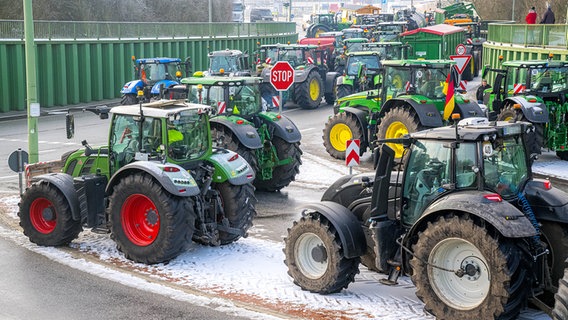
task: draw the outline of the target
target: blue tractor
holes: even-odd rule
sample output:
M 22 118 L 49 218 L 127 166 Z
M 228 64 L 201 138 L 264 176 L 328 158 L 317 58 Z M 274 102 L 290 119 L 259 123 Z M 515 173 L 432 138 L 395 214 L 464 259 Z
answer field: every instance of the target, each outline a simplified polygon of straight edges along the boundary
M 185 75 L 190 75 L 191 61 L 189 57 L 183 62 L 178 58 L 146 58 L 136 59 L 133 55 L 132 59 L 134 66 L 135 79 L 126 83 L 121 90 L 121 104 L 128 105 L 140 103 L 137 97 L 137 92 L 141 89 L 144 93 L 143 102 L 148 102 L 154 98 L 159 98 L 163 89 L 170 88 L 179 84 L 179 80 Z M 169 97 L 175 99 L 186 97 L 181 96 Z M 176 91 L 174 94 L 179 95 Z

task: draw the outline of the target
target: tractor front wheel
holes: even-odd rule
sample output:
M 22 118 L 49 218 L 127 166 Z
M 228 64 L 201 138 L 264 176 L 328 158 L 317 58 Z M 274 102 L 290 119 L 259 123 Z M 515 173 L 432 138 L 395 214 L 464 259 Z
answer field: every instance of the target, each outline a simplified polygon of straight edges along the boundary
M 347 141 L 353 139 L 358 139 L 363 140 L 363 133 L 362 129 L 354 116 L 346 112 L 340 112 L 331 117 L 325 125 L 322 136 L 324 143 L 323 143 L 326 150 L 331 156 L 337 159 L 344 160 L 346 156 L 345 154 Z
M 228 221 L 229 227 L 241 230 L 241 231 L 245 238 L 248 230 L 253 224 L 252 220 L 256 215 L 255 207 L 256 199 L 254 195 L 254 187 L 249 183 L 242 185 L 234 185 L 227 182 L 216 184 L 211 187 L 219 191 L 225 217 Z M 237 241 L 242 235 L 219 230 L 219 236 L 220 244 L 223 245 Z M 222 218 L 224 217 L 219 216 L 217 223 L 221 224 L 223 223 Z
M 321 104 L 322 96 L 323 82 L 321 76 L 315 71 L 311 71 L 304 82 L 294 84 L 294 91 L 295 100 L 300 107 L 306 109 L 315 109 Z
M 448 319 L 492 319 L 501 317 L 508 319 L 514 318 L 525 304 L 527 295 L 530 291 L 529 282 L 527 278 L 530 262 L 520 248 L 511 241 L 491 234 L 489 230 L 475 223 L 467 217 L 449 216 L 442 216 L 432 223 L 428 223 L 427 228 L 419 234 L 417 243 L 413 246 L 414 256 L 410 262 L 412 269 L 412 280 L 416 286 L 416 296 L 425 303 L 425 309 L 437 317 Z
M 359 258 L 348 259 L 344 257 L 338 233 L 328 221 L 320 217 L 302 217 L 299 221 L 295 221 L 292 227 L 288 229 L 288 236 L 285 240 L 285 246 L 283 250 L 285 255 L 285 263 L 288 267 L 288 274 L 294 279 L 294 283 L 303 289 L 312 292 L 323 294 L 337 293 L 354 281 L 354 277 L 358 272 Z
M 118 250 L 124 253 L 127 258 L 137 262 L 152 264 L 166 262 L 176 257 L 184 250 L 190 242 L 193 234 L 196 215 L 190 198 L 173 196 L 169 193 L 149 175 L 144 173 L 135 173 L 124 178 L 115 186 L 112 194 L 109 199 L 109 203 L 111 238 L 115 240 Z
M 75 221 L 72 217 L 71 208 L 69 203 L 65 197 L 55 186 L 44 181 L 32 184 L 23 195 L 19 207 L 20 226 L 23 228 L 23 232 L 32 242 L 42 246 L 59 246 L 66 245 L 76 238 L 82 230 L 80 221 Z
M 409 106 L 401 106 L 392 109 L 385 114 L 380 123 L 377 135 L 378 139 L 385 139 L 400 138 L 407 134 L 423 130 L 425 128 L 421 123 L 415 111 Z M 389 143 L 388 145 L 395 151 L 395 158 L 401 158 L 403 154 L 404 148 L 401 144 L 393 144 Z

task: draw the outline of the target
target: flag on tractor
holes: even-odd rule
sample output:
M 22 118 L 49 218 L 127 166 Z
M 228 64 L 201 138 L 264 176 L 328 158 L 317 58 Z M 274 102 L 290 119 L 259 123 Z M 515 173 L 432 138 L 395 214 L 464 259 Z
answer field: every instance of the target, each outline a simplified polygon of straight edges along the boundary
M 443 92 L 446 96 L 446 100 L 445 101 L 443 119 L 448 120 L 453 112 L 455 104 L 454 94 L 455 86 L 455 72 L 453 71 L 454 67 L 452 65 L 444 85 Z

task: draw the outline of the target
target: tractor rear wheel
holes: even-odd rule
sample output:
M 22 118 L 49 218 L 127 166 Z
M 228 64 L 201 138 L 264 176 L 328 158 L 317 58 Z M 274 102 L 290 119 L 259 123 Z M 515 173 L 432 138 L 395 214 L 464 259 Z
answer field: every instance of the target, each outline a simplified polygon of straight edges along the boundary
M 224 126 L 211 123 L 211 136 L 214 146 L 234 151 L 245 159 L 249 164 L 252 168 L 255 173 L 259 172 L 258 162 L 255 153 L 255 151 L 244 146 L 233 133 L 233 132 Z
M 75 221 L 72 216 L 70 204 L 62 193 L 53 185 L 47 182 L 42 181 L 33 184 L 23 195 L 19 207 L 20 226 L 23 228 L 23 232 L 32 242 L 42 246 L 59 246 L 66 245 L 76 238 L 82 230 L 81 221 Z
M 478 225 L 467 217 L 441 217 L 429 225 L 419 234 L 417 243 L 413 245 L 414 255 L 410 262 L 412 269 L 412 280 L 416 286 L 416 296 L 425 303 L 425 309 L 437 317 L 449 319 L 491 319 L 500 317 L 508 319 L 514 318 L 525 304 L 527 295 L 530 289 L 527 277 L 531 262 L 519 247 L 506 239 L 494 236 L 485 228 Z
M 254 195 L 254 187 L 249 183 L 242 185 L 234 185 L 227 182 L 212 185 L 213 188 L 219 191 L 224 212 L 229 224 L 229 227 L 239 229 L 241 230 L 245 237 L 248 230 L 253 224 L 253 219 L 256 215 L 254 204 L 256 203 L 256 199 Z M 220 244 L 223 245 L 237 241 L 242 236 L 239 234 L 231 233 L 223 231 L 219 231 L 219 236 Z M 222 217 L 218 217 L 217 224 L 223 224 Z
M 307 109 L 314 109 L 318 107 L 321 103 L 322 97 L 323 82 L 321 76 L 315 71 L 311 71 L 304 82 L 294 84 L 294 95 L 296 103 L 302 108 Z
M 112 194 L 109 199 L 109 203 L 111 238 L 115 240 L 118 250 L 124 253 L 127 258 L 137 262 L 152 264 L 166 262 L 178 256 L 190 242 L 193 233 L 196 216 L 190 198 L 173 196 L 169 193 L 149 175 L 144 173 L 135 173 L 124 178 L 115 186 Z
M 422 125 L 415 111 L 409 106 L 400 106 L 395 108 L 394 108 L 387 112 L 382 119 L 379 126 L 377 135 L 378 139 L 385 139 L 400 138 L 406 134 L 424 130 L 426 127 Z M 403 154 L 404 148 L 401 144 L 393 144 L 389 143 L 388 145 L 395 151 L 395 158 L 401 158 Z
M 556 154 L 561 160 L 568 161 L 568 151 L 556 151 Z
M 555 320 L 563 320 L 568 319 L 568 266 L 564 270 L 563 278 L 560 279 L 558 286 L 558 291 L 555 296 L 555 303 L 554 308 L 552 312 L 552 318 Z M 565 266 L 565 263 L 562 264 Z
M 321 217 L 302 217 L 299 221 L 295 221 L 292 227 L 288 229 L 288 237 L 284 239 L 285 243 L 284 251 L 285 257 L 284 263 L 288 266 L 288 274 L 294 279 L 294 283 L 305 290 L 322 294 L 336 293 L 347 287 L 354 279 L 359 270 L 359 258 L 348 259 L 344 257 L 338 233 L 328 221 Z
M 337 88 L 337 99 L 344 97 L 353 93 L 353 87 L 349 85 L 339 85 Z
M 124 105 L 133 105 L 139 103 L 135 94 L 123 94 L 121 98 L 121 104 Z
M 541 226 L 540 230 L 543 236 L 541 239 L 547 243 L 547 247 L 550 252 L 547 256 L 547 262 L 552 280 L 552 285 L 556 288 L 559 284 L 559 280 L 563 277 L 565 266 L 564 262 L 568 257 L 568 225 L 555 222 L 545 221 L 541 221 Z M 546 292 L 543 299 L 546 303 L 552 305 L 552 298 L 555 293 L 545 289 Z
M 325 32 L 329 32 L 330 30 L 330 28 L 324 25 L 317 25 L 310 28 L 309 32 L 310 33 L 305 36 L 309 38 L 314 38 L 319 37 L 320 34 Z
M 363 133 L 362 129 L 354 116 L 346 112 L 340 112 L 331 117 L 325 125 L 322 136 L 324 143 L 323 143 L 326 150 L 331 156 L 337 159 L 344 160 L 346 156 L 345 155 L 347 140 L 356 139 L 363 140 Z
M 324 96 L 325 100 L 328 105 L 333 105 L 335 102 L 337 98 L 337 88 L 336 81 L 338 77 L 337 75 L 336 77 L 334 77 L 332 84 L 332 88 L 331 92 L 325 92 Z
M 291 162 L 283 165 L 275 166 L 272 171 L 272 178 L 267 180 L 263 180 L 257 176 L 254 183 L 257 189 L 264 191 L 277 191 L 289 185 L 293 181 L 295 180 L 295 176 L 299 173 L 299 167 L 301 164 L 301 158 L 302 152 L 300 148 L 300 142 L 290 143 L 279 137 L 273 137 L 272 142 L 279 160 L 291 159 Z

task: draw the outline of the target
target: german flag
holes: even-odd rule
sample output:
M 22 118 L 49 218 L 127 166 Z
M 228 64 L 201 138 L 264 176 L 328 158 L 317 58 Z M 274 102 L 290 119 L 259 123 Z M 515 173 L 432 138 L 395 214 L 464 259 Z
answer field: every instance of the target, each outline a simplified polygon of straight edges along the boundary
M 455 105 L 454 93 L 455 89 L 456 75 L 454 70 L 454 66 L 451 66 L 451 68 L 444 85 L 443 92 L 446 96 L 446 100 L 445 101 L 443 119 L 448 120 L 452 113 L 454 109 Z

